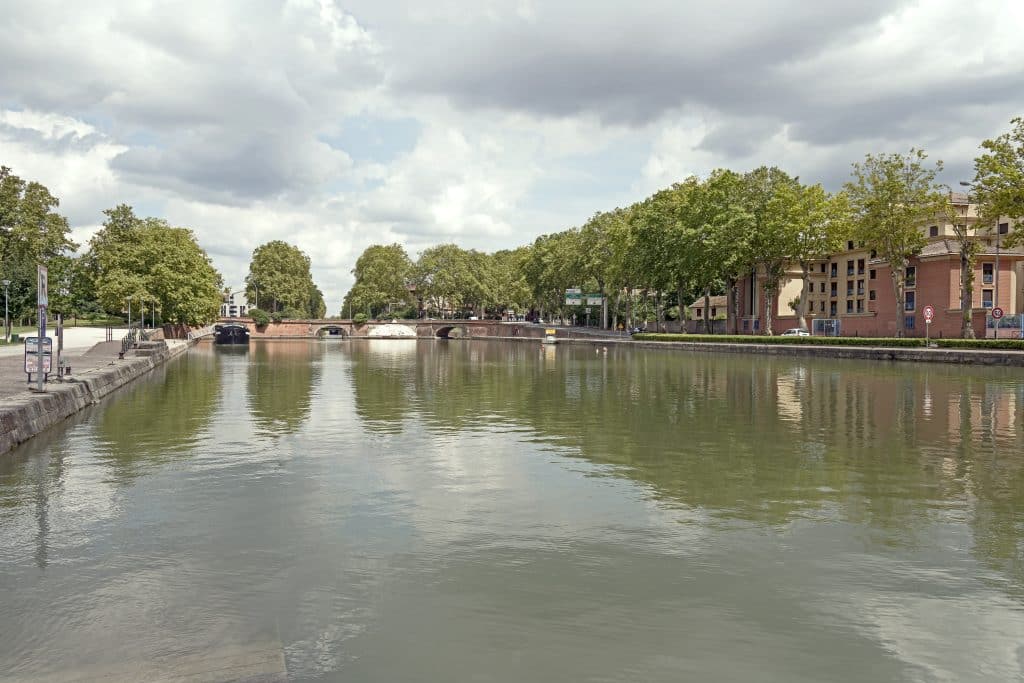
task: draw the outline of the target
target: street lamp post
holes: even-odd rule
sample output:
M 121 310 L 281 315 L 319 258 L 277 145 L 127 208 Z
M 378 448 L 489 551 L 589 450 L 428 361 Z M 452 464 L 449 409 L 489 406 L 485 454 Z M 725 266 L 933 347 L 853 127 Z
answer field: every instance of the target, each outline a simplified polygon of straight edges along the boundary
M 10 341 L 9 314 L 9 308 L 8 304 L 9 296 L 9 288 L 11 281 L 5 278 L 2 282 L 4 287 L 5 299 L 5 306 L 4 327 L 5 341 L 9 343 Z

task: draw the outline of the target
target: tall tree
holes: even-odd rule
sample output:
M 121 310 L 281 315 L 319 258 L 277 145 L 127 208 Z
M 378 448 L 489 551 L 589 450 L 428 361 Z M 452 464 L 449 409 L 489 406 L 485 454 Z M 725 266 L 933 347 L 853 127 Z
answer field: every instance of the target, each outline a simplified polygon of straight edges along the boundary
M 122 312 L 128 299 L 140 306 L 155 306 L 164 321 L 194 325 L 205 324 L 215 319 L 222 299 L 223 280 L 212 264 L 207 254 L 200 248 L 192 231 L 186 228 L 173 227 L 161 219 L 136 217 L 130 207 L 123 204 L 104 212 L 107 217 L 103 228 L 94 235 L 84 259 L 86 270 L 101 304 L 110 313 Z
M 790 258 L 801 266 L 802 287 L 797 312 L 800 329 L 807 329 L 807 312 L 811 267 L 817 261 L 828 258 L 831 254 L 839 250 L 849 231 L 849 204 L 845 193 L 830 195 L 818 184 L 807 186 L 793 184 L 780 187 L 772 201 L 773 205 L 770 213 L 788 234 L 786 238 L 789 244 Z
M 66 259 L 77 246 L 70 238 L 70 230 L 66 218 L 57 212 L 59 202 L 46 187 L 37 182 L 24 180 L 16 175 L 7 166 L 0 166 L 0 275 L 12 283 L 8 288 L 10 310 L 13 318 L 28 318 L 34 316 L 36 309 L 36 264 L 52 265 L 56 270 L 62 270 L 65 264 L 57 259 Z
M 762 286 L 765 298 L 765 316 L 763 334 L 773 335 L 773 316 L 782 279 L 785 274 L 787 265 L 796 249 L 795 232 L 778 197 L 780 193 L 785 191 L 791 194 L 796 191 L 798 184 L 791 176 L 776 167 L 763 166 L 743 175 L 743 200 L 752 221 L 750 246 L 762 271 L 764 278 Z
M 942 170 L 942 163 L 938 160 L 932 168 L 926 166 L 927 155 L 921 150 L 913 149 L 907 154 L 890 153 L 866 156 L 864 161 L 853 164 L 852 179 L 844 185 L 853 211 L 853 235 L 889 263 L 891 281 L 896 304 L 896 335 L 903 337 L 906 331 L 905 300 L 906 274 L 910 259 L 920 252 L 926 241 L 921 226 L 929 219 L 942 213 L 945 200 L 940 187 L 935 182 L 936 173 Z
M 280 240 L 275 240 L 259 246 L 254 250 L 246 282 L 246 296 L 249 301 L 259 301 L 261 309 L 278 312 L 291 308 L 311 316 L 310 304 L 313 299 L 315 286 L 311 274 L 309 257 L 297 247 Z
M 372 245 L 366 248 L 357 260 L 352 273 L 356 279 L 344 302 L 342 314 L 346 315 L 351 311 L 377 313 L 395 302 L 410 303 L 411 296 L 408 288 L 412 277 L 412 264 L 402 245 L 396 243 L 388 245 Z
M 973 193 L 979 206 L 982 220 L 996 225 L 1003 217 L 1015 221 L 1018 227 L 1007 237 L 1006 244 L 1012 246 L 1024 242 L 1024 231 L 1019 230 L 1024 221 L 1024 118 L 1019 117 L 1012 120 L 1012 130 L 993 139 L 983 141 L 981 147 L 984 151 L 974 160 L 975 176 L 973 184 Z

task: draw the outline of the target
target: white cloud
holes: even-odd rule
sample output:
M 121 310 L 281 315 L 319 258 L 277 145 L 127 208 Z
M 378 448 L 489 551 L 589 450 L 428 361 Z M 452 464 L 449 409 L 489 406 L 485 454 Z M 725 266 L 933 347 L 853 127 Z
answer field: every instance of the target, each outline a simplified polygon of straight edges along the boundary
M 0 29 L 0 162 L 54 190 L 81 241 L 102 221 L 102 210 L 122 201 L 194 229 L 230 282 L 241 281 L 253 247 L 269 239 L 289 239 L 308 252 L 331 311 L 336 311 L 357 254 L 371 242 L 399 241 L 413 252 L 444 240 L 484 249 L 506 248 L 581 222 L 594 211 L 633 201 L 692 173 L 773 164 L 835 188 L 863 153 L 922 146 L 948 163 L 952 181 L 967 170 L 979 140 L 1001 132 L 1012 116 L 1024 113 L 1024 45 L 1018 40 L 1024 7 L 1010 0 L 831 3 L 728 1 L 715 6 L 657 0 L 625 6 L 502 0 L 397 4 L 352 0 L 283 0 L 278 3 L 65 3 L 44 0 L 9 7 Z

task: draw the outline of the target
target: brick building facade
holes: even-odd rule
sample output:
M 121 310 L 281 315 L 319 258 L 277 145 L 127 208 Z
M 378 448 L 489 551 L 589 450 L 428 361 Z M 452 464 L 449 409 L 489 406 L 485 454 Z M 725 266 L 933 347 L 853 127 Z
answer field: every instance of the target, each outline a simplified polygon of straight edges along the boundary
M 836 328 L 842 336 L 888 337 L 897 335 L 899 321 L 889 264 L 858 244 L 847 242 L 845 250 L 813 264 L 809 276 L 807 326 L 813 332 Z M 906 321 L 908 336 L 925 336 L 924 307 L 931 304 L 936 314 L 929 331 L 932 337 L 959 337 L 961 327 L 959 243 L 955 239 L 954 225 L 948 222 L 937 221 L 921 227 L 928 242 L 918 255 L 911 259 L 906 278 L 906 303 L 898 315 Z M 976 337 L 993 334 L 986 327 L 989 311 L 997 305 L 1013 323 L 1000 331 L 1000 336 L 1019 336 L 1020 326 L 1017 317 L 1024 312 L 1024 248 L 1006 249 L 1000 242 L 1014 231 L 1011 222 L 1001 220 L 996 227 L 978 230 L 975 236 L 980 252 L 975 258 L 972 321 Z M 734 321 L 730 310 L 729 329 L 742 334 L 762 334 L 766 311 L 763 291 L 764 275 L 755 272 L 738 284 L 739 319 Z M 799 320 L 790 304 L 800 297 L 802 275 L 799 267 L 793 267 L 782 280 L 771 330 L 776 334 L 799 325 Z M 963 224 L 970 226 L 978 220 L 974 205 L 969 205 L 964 195 L 953 193 L 953 200 Z M 998 269 L 998 302 L 995 295 Z

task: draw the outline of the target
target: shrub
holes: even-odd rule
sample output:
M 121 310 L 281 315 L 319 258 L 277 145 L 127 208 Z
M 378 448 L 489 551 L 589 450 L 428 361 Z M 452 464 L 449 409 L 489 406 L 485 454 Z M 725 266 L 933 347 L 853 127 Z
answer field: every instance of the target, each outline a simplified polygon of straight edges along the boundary
M 1024 340 L 1018 339 L 943 339 L 931 340 L 941 348 L 962 349 L 1017 350 L 1024 350 Z
M 249 309 L 249 316 L 257 327 L 261 327 L 267 325 L 270 321 L 270 317 L 267 312 L 257 308 Z
M 817 337 L 746 335 L 666 334 L 652 334 L 644 333 L 633 335 L 634 340 L 645 341 L 708 343 L 737 343 L 771 345 L 869 346 L 880 347 L 923 347 L 926 340 L 918 338 L 873 338 L 851 337 Z
M 281 313 L 281 318 L 290 320 L 307 318 L 308 316 L 305 312 L 293 307 L 286 307 Z
M 353 315 L 353 323 L 358 326 L 361 326 L 367 322 L 368 318 L 367 314 L 361 312 Z

